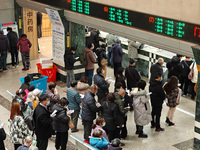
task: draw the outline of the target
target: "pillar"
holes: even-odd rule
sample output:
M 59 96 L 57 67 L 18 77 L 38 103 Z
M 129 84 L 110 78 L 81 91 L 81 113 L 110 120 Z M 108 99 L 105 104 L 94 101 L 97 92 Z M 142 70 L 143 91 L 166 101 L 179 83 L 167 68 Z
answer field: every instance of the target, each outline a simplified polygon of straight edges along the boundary
M 26 8 L 23 8 L 23 22 L 24 30 L 24 34 L 26 34 L 28 39 L 29 39 L 32 44 L 32 46 L 30 50 L 30 58 L 37 58 L 38 56 L 38 46 L 37 29 L 37 16 L 36 11 Z
M 200 150 L 200 91 L 199 93 L 200 89 L 200 46 L 198 45 L 194 46 L 192 46 L 192 48 L 195 60 L 197 65 L 198 73 L 198 78 L 197 93 L 196 107 L 195 118 L 195 129 L 194 127 L 195 132 L 194 143 L 194 148 L 197 148 L 195 149 Z
M 23 32 L 22 28 L 23 30 L 23 8 L 17 4 L 19 3 L 16 2 L 16 0 L 14 1 L 15 15 L 15 21 L 16 21 L 18 25 L 18 28 L 19 38 Z

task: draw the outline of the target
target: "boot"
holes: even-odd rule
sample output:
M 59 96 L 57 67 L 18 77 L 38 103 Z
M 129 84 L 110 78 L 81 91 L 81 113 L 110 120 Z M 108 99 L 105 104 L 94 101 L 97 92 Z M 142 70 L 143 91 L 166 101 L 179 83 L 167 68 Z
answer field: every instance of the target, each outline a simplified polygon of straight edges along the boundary
M 155 122 L 153 121 L 151 121 L 151 128 L 155 128 L 156 126 Z
M 138 125 L 136 125 L 136 130 L 135 134 L 139 134 L 140 133 Z
M 165 122 L 169 124 L 170 122 L 169 118 L 167 117 L 166 116 L 166 121 Z

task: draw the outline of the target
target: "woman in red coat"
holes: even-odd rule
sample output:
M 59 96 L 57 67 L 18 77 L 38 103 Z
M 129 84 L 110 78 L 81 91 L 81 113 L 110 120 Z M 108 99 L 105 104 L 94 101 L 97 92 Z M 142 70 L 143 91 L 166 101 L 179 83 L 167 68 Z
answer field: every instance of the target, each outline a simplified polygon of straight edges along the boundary
M 30 64 L 30 49 L 32 45 L 30 41 L 28 39 L 26 34 L 22 34 L 20 39 L 19 40 L 17 44 L 17 49 L 19 52 L 19 47 L 20 45 L 20 50 L 23 64 L 24 68 L 21 70 L 27 71 L 25 70 L 29 70 Z

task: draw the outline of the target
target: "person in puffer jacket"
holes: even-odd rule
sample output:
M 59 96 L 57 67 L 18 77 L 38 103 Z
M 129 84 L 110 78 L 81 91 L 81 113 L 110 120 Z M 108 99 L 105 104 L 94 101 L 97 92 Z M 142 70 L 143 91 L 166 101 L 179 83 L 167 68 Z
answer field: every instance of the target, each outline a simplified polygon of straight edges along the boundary
M 22 34 L 20 39 L 19 40 L 17 44 L 17 49 L 19 52 L 19 47 L 20 45 L 20 50 L 23 64 L 24 68 L 22 70 L 24 71 L 29 70 L 30 64 L 30 49 L 32 45 L 32 44 L 27 37 L 27 36 L 26 34 Z
M 99 130 L 95 130 L 93 133 L 93 135 L 94 136 L 90 137 L 90 145 L 97 149 L 98 150 L 102 150 L 106 149 L 109 144 L 109 142 L 104 138 L 102 134 L 103 132 L 102 131 L 98 129 Z
M 142 80 L 138 83 L 138 88 L 130 93 L 133 95 L 133 99 L 134 115 L 136 127 L 136 134 L 140 134 L 137 136 L 140 138 L 145 138 L 149 137 L 147 135 L 143 133 L 143 126 L 147 125 L 151 120 L 150 106 L 149 101 L 150 96 L 148 95 L 146 89 L 145 91 L 146 82 Z
M 53 128 L 56 132 L 56 136 L 55 145 L 56 149 L 59 149 L 61 145 L 61 150 L 66 150 L 66 147 L 68 139 L 68 132 L 69 128 L 68 123 L 70 119 L 67 115 L 67 109 L 64 107 L 66 106 L 70 103 L 68 101 L 64 96 L 62 99 L 61 97 L 59 104 L 55 104 L 52 109 L 53 111 L 56 110 L 57 110 L 56 116 L 54 117 L 53 124 Z

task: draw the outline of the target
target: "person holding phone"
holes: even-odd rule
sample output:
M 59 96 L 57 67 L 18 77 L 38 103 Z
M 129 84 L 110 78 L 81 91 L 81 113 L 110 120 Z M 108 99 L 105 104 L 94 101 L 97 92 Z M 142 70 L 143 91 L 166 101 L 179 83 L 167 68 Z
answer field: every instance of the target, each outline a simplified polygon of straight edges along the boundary
M 56 88 L 56 83 L 55 82 L 51 82 L 48 84 L 48 88 L 45 92 L 45 94 L 47 94 L 50 98 L 50 105 L 48 107 L 50 112 L 52 113 L 52 109 L 53 105 L 54 105 L 59 102 L 60 98 L 60 94 L 59 96 L 57 89 Z
M 74 55 L 76 51 L 76 48 L 72 47 L 68 50 L 69 49 L 67 49 L 64 56 L 65 66 L 65 67 L 67 74 L 67 79 L 66 84 L 67 82 L 67 87 L 70 88 L 70 82 L 75 80 L 74 71 L 73 72 L 74 68 L 74 63 L 80 58 L 78 57 L 74 58 Z
M 4 140 L 6 139 L 6 134 L 3 127 L 4 125 L 3 121 L 0 126 L 0 150 L 5 150 Z

